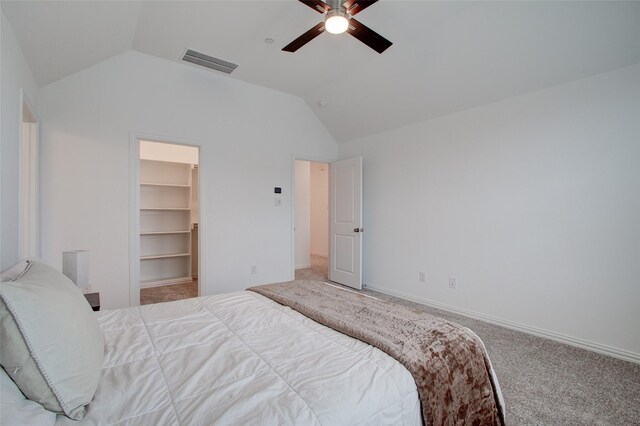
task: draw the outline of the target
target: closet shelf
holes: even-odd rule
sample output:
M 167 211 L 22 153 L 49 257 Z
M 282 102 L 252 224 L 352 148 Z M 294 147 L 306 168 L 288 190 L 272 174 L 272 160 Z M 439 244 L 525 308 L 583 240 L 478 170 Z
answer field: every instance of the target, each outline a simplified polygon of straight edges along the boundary
M 140 225 L 139 238 L 140 244 L 139 259 L 141 288 L 191 282 L 191 249 L 192 245 L 190 225 L 191 219 L 191 201 L 192 168 L 191 164 L 140 159 Z
M 148 285 L 144 287 L 152 287 L 165 285 L 178 284 L 184 282 L 191 282 L 193 281 L 192 277 L 188 276 L 177 276 L 175 277 L 170 277 L 158 279 L 154 279 L 142 280 L 140 281 L 141 285 Z M 153 284 L 150 286 L 147 284 Z
M 141 232 L 140 235 L 160 235 L 181 234 L 187 234 L 191 232 L 190 230 L 178 230 L 174 231 L 161 231 L 145 232 Z
M 165 211 L 188 211 L 191 209 L 189 208 L 172 208 L 154 207 L 142 207 L 144 208 L 140 208 L 140 210 L 146 210 Z
M 175 254 L 167 254 L 159 255 L 141 256 L 140 259 L 141 260 L 162 259 L 164 258 L 183 257 L 190 256 L 190 254 L 188 253 L 179 253 Z
M 140 183 L 141 186 L 150 186 L 169 187 L 186 188 L 190 188 L 190 185 L 186 184 L 179 184 L 163 183 L 159 183 L 143 182 L 145 183 Z

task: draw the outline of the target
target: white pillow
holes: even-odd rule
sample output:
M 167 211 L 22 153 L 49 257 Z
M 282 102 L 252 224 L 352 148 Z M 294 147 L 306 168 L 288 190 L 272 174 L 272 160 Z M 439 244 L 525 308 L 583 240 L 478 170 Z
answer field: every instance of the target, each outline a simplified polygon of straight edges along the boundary
M 104 337 L 92 309 L 81 292 L 65 275 L 42 263 L 30 261 L 28 267 L 17 279 L 0 284 L 0 338 L 3 343 L 0 347 L 0 363 L 10 377 L 27 398 L 41 404 L 49 411 L 64 412 L 70 419 L 79 420 L 84 417 L 85 405 L 90 403 L 97 388 L 103 362 Z
M 0 423 L 4 426 L 20 426 L 24 425 L 43 426 L 53 425 L 56 419 L 56 414 L 52 412 L 45 410 L 43 406 L 35 402 L 29 400 L 23 395 L 15 384 L 7 375 L 4 369 L 0 368 Z
M 14 280 L 18 278 L 26 269 L 28 265 L 28 260 L 21 260 L 21 261 L 9 268 L 4 271 L 0 274 L 0 282 L 6 282 Z

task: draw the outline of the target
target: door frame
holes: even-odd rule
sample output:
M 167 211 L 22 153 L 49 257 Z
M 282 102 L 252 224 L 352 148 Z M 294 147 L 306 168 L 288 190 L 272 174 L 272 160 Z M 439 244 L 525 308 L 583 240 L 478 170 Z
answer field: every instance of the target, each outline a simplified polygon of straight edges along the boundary
M 139 210 L 140 202 L 140 156 L 139 149 L 141 140 L 179 145 L 191 146 L 199 148 L 198 171 L 198 205 L 199 209 L 198 214 L 198 295 L 202 296 L 206 288 L 207 264 L 204 260 L 206 256 L 206 223 L 202 219 L 207 217 L 206 212 L 206 199 L 204 195 L 206 187 L 206 168 L 201 166 L 207 160 L 205 142 L 194 140 L 133 131 L 130 134 L 130 209 L 129 232 L 130 246 L 129 285 L 130 289 L 129 306 L 140 306 L 140 214 Z
M 291 165 L 291 206 L 290 204 L 291 212 L 291 226 L 290 230 L 291 246 L 290 258 L 291 262 L 291 272 L 290 279 L 291 281 L 295 280 L 295 228 L 295 215 L 296 211 L 295 186 L 295 164 L 296 160 L 323 163 L 330 165 L 336 159 L 329 159 L 325 157 L 321 157 L 305 155 L 292 154 Z M 328 251 L 329 257 L 331 254 L 331 249 L 329 245 Z
M 20 258 L 31 257 L 40 257 L 40 196 L 39 173 L 40 147 L 40 120 L 33 105 L 24 89 L 20 87 L 19 121 L 18 138 L 20 146 L 18 152 L 18 172 L 19 180 L 18 203 L 19 208 L 18 227 L 19 236 L 18 241 L 18 252 Z M 29 175 L 29 181 L 34 183 L 34 193 L 31 192 L 32 187 L 26 188 L 24 186 L 23 173 L 25 172 L 24 163 L 24 132 L 23 130 L 26 117 L 24 113 L 26 108 L 32 118 L 26 122 L 34 123 L 35 131 L 35 147 L 31 147 L 30 151 L 30 155 L 35 153 L 35 163 L 30 161 L 27 167 Z M 30 201 L 35 199 L 35 206 L 29 202 L 28 213 L 28 223 L 25 223 L 25 212 L 23 208 L 23 204 L 25 195 L 29 195 Z M 35 248 L 31 246 L 34 237 L 31 233 L 35 233 Z M 25 232 L 28 246 L 25 249 Z

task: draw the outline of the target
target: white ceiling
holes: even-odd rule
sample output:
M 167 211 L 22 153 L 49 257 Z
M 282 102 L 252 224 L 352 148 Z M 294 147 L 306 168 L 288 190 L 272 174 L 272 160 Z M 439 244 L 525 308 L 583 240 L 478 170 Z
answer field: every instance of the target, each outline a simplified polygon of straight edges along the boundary
M 2 1 L 2 7 L 14 30 L 38 83 L 43 86 L 124 51 L 131 49 L 178 62 L 187 47 L 240 65 L 230 77 L 302 96 L 339 143 L 349 140 L 640 62 L 640 2 L 549 1 L 529 2 L 396 1 L 382 0 L 356 16 L 360 21 L 393 42 L 393 46 L 380 55 L 347 34 L 339 35 L 323 34 L 295 53 L 281 52 L 281 48 L 320 21 L 321 15 L 297 1 L 128 1 Z M 318 99 L 325 99 L 329 106 L 320 109 Z M 274 44 L 264 44 L 267 36 L 275 40 Z

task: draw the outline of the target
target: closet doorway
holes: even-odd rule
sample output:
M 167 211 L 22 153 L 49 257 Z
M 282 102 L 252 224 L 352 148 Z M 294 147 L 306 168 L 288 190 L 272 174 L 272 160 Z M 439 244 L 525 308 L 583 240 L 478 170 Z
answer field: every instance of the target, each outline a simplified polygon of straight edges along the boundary
M 295 220 L 294 225 L 294 275 L 296 280 L 305 280 L 328 281 L 329 228 L 329 163 L 295 159 L 294 171 L 295 192 L 294 211 Z
M 200 156 L 199 147 L 140 139 L 139 144 L 139 294 L 140 305 L 180 300 L 199 296 L 198 274 L 199 266 L 199 187 L 200 175 L 199 170 Z

